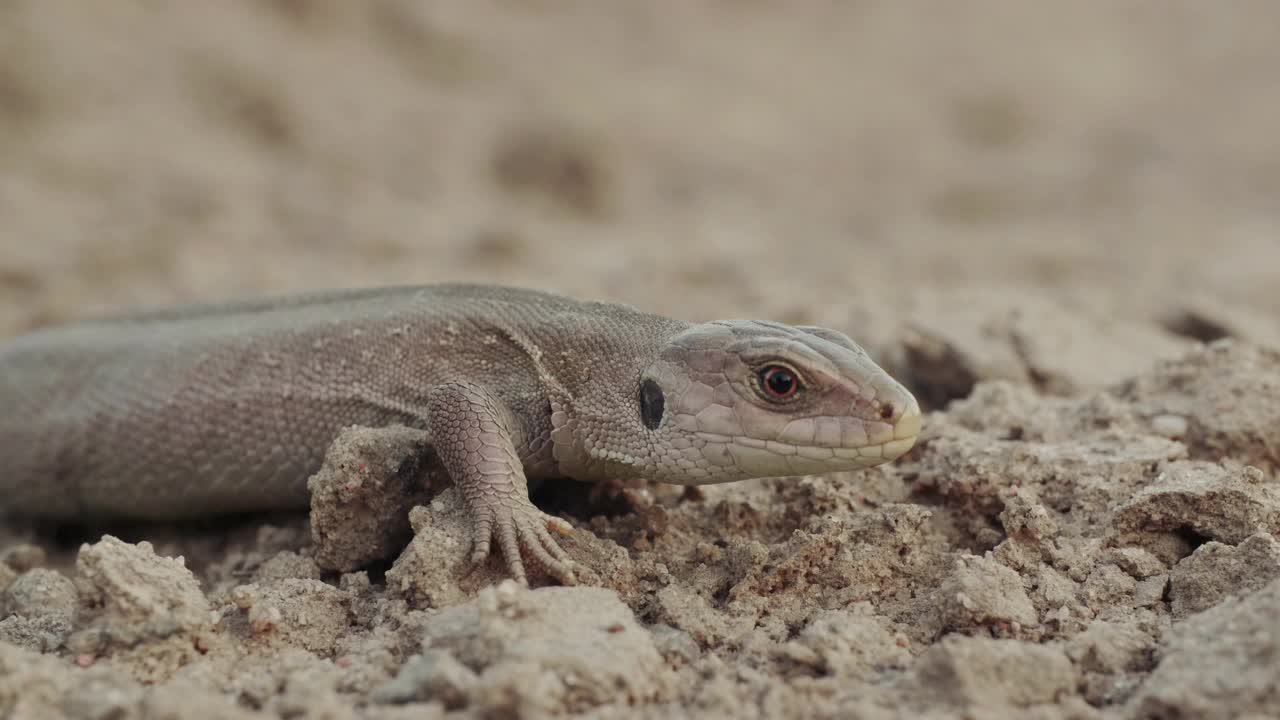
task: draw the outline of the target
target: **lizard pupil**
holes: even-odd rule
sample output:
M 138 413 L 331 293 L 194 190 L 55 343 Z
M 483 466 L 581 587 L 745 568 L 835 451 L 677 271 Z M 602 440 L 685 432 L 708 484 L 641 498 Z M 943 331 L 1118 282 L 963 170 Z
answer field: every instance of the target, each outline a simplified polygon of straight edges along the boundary
M 640 386 L 640 405 L 642 420 L 646 428 L 653 430 L 657 429 L 663 417 L 665 402 L 664 394 L 660 386 L 651 379 L 645 379 Z
M 760 377 L 767 394 L 775 398 L 785 398 L 793 395 L 798 387 L 798 382 L 794 374 L 786 368 L 778 366 L 770 366 L 761 371 Z

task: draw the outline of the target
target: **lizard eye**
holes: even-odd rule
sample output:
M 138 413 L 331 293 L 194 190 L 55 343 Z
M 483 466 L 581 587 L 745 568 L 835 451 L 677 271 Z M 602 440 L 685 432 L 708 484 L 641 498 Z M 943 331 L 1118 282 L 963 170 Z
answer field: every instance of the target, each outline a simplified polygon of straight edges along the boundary
M 794 372 L 787 368 L 779 365 L 770 365 L 765 367 L 758 372 L 761 387 L 768 398 L 780 400 L 794 396 L 801 386 Z

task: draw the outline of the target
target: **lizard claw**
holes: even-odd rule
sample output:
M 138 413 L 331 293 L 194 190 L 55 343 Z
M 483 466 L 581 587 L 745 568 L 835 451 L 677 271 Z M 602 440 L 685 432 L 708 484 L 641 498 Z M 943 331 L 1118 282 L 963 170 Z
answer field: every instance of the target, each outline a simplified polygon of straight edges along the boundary
M 528 585 L 525 567 L 526 559 L 540 567 L 564 585 L 573 585 L 577 583 L 572 568 L 573 562 L 551 535 L 551 531 L 566 537 L 572 530 L 572 526 L 561 519 L 545 514 L 528 501 L 492 503 L 478 511 L 473 533 L 471 560 L 473 564 L 483 563 L 491 553 L 492 545 L 496 541 L 504 557 L 510 576 L 522 585 Z

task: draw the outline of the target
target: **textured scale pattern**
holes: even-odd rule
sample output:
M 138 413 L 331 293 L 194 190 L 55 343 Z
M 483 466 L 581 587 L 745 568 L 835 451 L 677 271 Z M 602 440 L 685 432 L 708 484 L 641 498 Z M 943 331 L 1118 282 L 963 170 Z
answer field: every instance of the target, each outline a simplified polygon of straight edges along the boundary
M 319 468 L 328 445 L 344 426 L 402 424 L 422 429 L 461 491 L 475 524 L 475 557 L 482 558 L 496 543 L 516 578 L 524 579 L 523 559 L 541 564 L 565 582 L 572 579 L 567 559 L 547 530 L 565 531 L 565 523 L 542 514 L 528 500 L 527 479 L 560 475 L 588 481 L 635 476 L 686 484 L 845 470 L 892 460 L 908 450 L 921 426 L 916 401 L 844 334 L 747 320 L 691 324 L 615 304 L 581 301 L 537 291 L 476 285 L 438 285 L 342 291 L 191 306 L 80 322 L 34 332 L 0 347 L 0 512 L 52 518 L 113 516 L 170 520 L 226 512 L 307 507 L 306 479 Z M 799 375 L 805 388 L 793 403 L 769 404 L 760 394 L 755 374 L 765 361 L 784 363 Z M 645 378 L 660 386 L 666 411 L 655 428 L 644 426 L 638 389 Z

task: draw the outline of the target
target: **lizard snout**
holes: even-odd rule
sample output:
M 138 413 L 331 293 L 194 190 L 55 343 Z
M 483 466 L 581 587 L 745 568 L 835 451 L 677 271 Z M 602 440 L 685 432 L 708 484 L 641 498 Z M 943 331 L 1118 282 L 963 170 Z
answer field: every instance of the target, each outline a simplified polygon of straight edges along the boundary
M 886 460 L 894 460 L 908 452 L 913 446 L 923 427 L 923 415 L 914 397 L 910 397 L 895 408 L 891 419 L 893 430 L 893 439 L 884 445 L 883 454 Z

